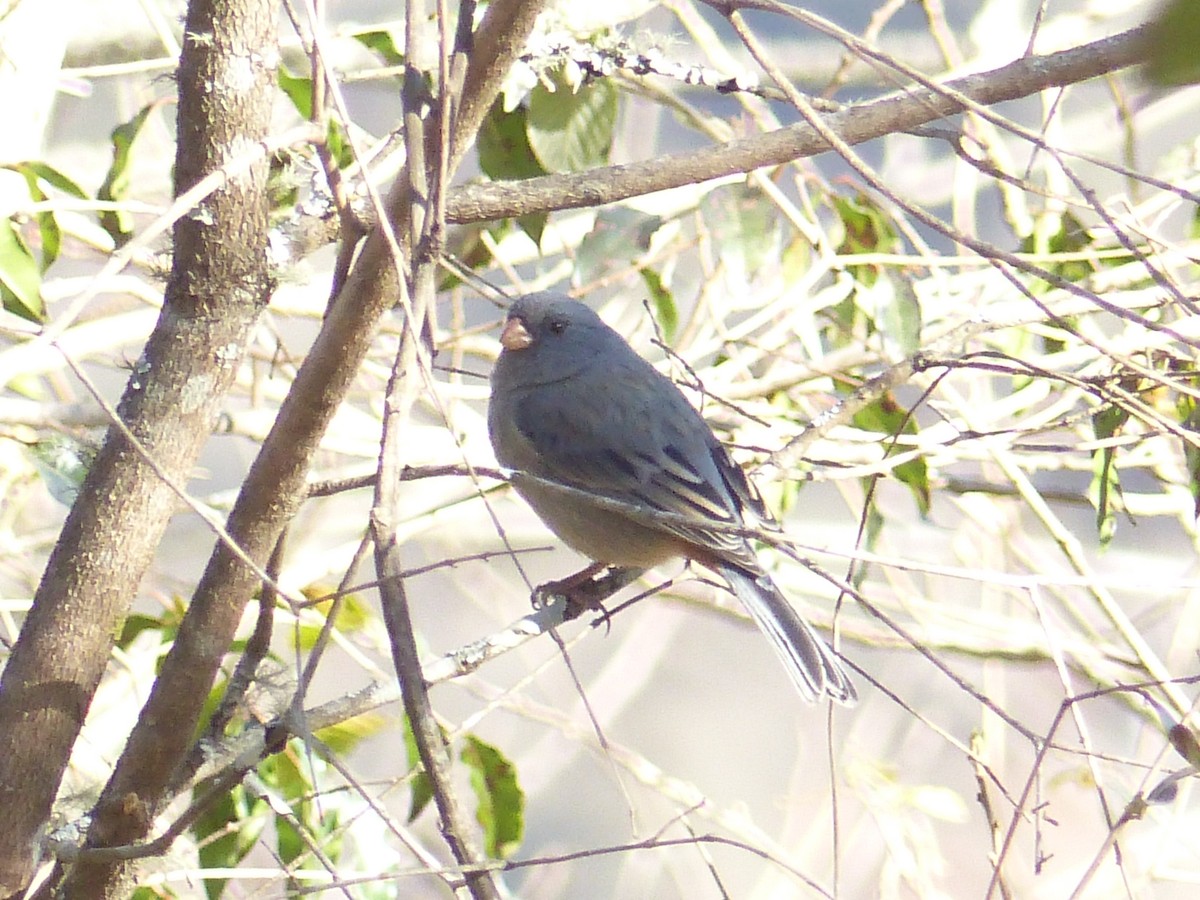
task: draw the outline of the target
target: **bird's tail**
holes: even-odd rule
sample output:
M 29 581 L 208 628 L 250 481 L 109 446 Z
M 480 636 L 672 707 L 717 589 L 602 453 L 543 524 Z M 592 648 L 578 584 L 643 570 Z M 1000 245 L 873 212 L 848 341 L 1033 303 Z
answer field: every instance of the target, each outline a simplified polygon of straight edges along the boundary
M 731 563 L 719 566 L 721 573 L 757 624 L 770 640 L 795 685 L 807 700 L 814 701 L 826 696 L 848 706 L 856 702 L 857 696 L 853 685 L 834 652 L 794 609 L 767 573 L 754 574 Z

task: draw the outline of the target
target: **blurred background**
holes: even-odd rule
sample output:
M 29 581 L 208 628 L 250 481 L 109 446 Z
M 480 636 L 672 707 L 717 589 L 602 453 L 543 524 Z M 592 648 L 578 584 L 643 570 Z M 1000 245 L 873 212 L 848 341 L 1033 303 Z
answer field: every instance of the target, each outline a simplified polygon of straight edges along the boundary
M 503 877 L 515 897 L 1193 897 L 1200 877 L 1200 847 L 1190 780 L 1166 733 L 1191 709 L 1195 669 L 1198 638 L 1196 379 L 1196 89 L 1162 87 L 1129 70 L 933 123 L 937 133 L 891 135 L 856 147 L 856 164 L 835 153 L 604 206 L 452 228 L 448 250 L 508 296 L 546 287 L 573 291 L 680 382 L 751 472 L 808 566 L 776 553 L 774 576 L 812 621 L 836 631 L 861 697 L 854 709 L 808 707 L 731 596 L 702 571 L 677 565 L 651 574 L 642 587 L 666 586 L 597 627 L 583 620 L 525 645 L 433 690 L 435 706 L 456 746 L 476 738 L 505 756 L 524 795 L 523 835 L 505 851 L 522 864 Z M 35 197 L 21 172 L 0 172 L 0 203 L 33 254 L 45 259 L 38 215 L 53 212 L 63 243 L 39 282 L 47 321 L 65 325 L 59 341 L 116 402 L 159 311 L 167 238 L 139 239 L 170 207 L 175 112 L 172 77 L 182 32 L 182 2 L 19 2 L 1 24 L 2 162 L 42 161 L 65 180 Z M 714 88 L 720 79 L 769 82 L 727 21 L 701 2 L 566 2 L 548 16 L 457 181 L 502 180 L 637 161 L 759 135 L 801 119 L 781 96 Z M 399 705 L 363 703 L 339 733 L 340 772 L 299 744 L 257 774 L 262 792 L 286 797 L 336 862 L 333 874 L 252 803 L 220 826 L 247 839 L 215 890 L 215 831 L 178 840 L 170 857 L 144 864 L 146 896 L 283 897 L 299 883 L 365 898 L 445 896 L 412 846 L 444 859 L 432 809 L 406 823 L 414 799 Z M 406 482 L 403 535 L 416 622 L 431 660 L 503 629 L 529 612 L 530 585 L 503 554 L 490 506 L 533 584 L 582 567 L 501 483 L 459 473 Z M 58 354 L 32 348 L 9 306 L 0 344 L 0 635 L 12 642 L 67 508 L 48 489 L 108 421 Z M 330 240 L 296 238 L 324 190 L 314 154 L 298 147 L 278 158 L 279 289 L 189 490 L 211 508 L 226 511 L 322 318 L 337 250 Z M 1158 4 L 1120 2 L 830 2 L 798 4 L 938 82 L 1087 43 L 1150 19 Z M 70 791 L 86 801 L 113 765 L 214 540 L 205 523 L 181 509 L 161 547 L 72 762 Z M 438 311 L 438 384 L 417 410 L 403 461 L 410 466 L 494 466 L 483 418 L 501 311 L 474 286 L 447 276 Z M 403 9 L 388 3 L 328 2 L 320 41 L 350 116 L 339 126 L 381 186 L 396 172 Z M 901 70 L 865 60 L 799 18 L 747 10 L 744 22 L 801 93 L 842 104 L 865 102 L 913 84 Z M 344 579 L 368 524 L 369 488 L 311 501 L 291 529 L 281 582 L 313 598 Z M 365 587 L 347 602 L 305 704 L 316 707 L 395 680 L 373 592 Z M 382 397 L 399 327 L 390 321 L 325 442 L 316 480 L 370 475 L 376 469 Z M 327 606 L 280 612 L 272 664 L 248 717 L 266 718 L 285 708 Z M 587 49 L 609 60 L 644 53 L 655 65 L 647 76 L 624 67 L 586 83 L 581 62 Z M 280 20 L 283 67 L 297 80 L 310 75 L 303 44 L 287 16 Z M 280 134 L 303 120 L 286 80 L 276 107 Z M 1076 287 L 1075 291 L 977 251 L 990 245 Z M 1157 789 L 1142 817 L 1117 827 L 1130 802 Z M 96 276 L 122 246 L 129 264 L 102 282 Z M 374 580 L 368 564 L 350 582 Z

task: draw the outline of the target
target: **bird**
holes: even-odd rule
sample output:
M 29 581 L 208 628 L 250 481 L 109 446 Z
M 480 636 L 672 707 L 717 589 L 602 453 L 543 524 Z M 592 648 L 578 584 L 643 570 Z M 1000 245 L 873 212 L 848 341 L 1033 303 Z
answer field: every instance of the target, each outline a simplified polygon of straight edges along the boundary
M 847 706 L 856 702 L 856 691 L 839 658 L 788 601 L 764 567 L 753 545 L 740 529 L 779 528 L 747 476 L 675 383 L 642 357 L 588 305 L 557 292 L 545 291 L 518 296 L 508 308 L 500 339 L 501 350 L 491 376 L 487 418 L 490 439 L 499 465 L 515 473 L 512 482 L 518 493 L 565 544 L 595 562 L 588 575 L 605 566 L 651 568 L 678 557 L 690 559 L 721 575 L 775 650 L 800 694 L 811 703 L 827 697 Z M 624 505 L 659 514 L 653 521 L 621 510 Z

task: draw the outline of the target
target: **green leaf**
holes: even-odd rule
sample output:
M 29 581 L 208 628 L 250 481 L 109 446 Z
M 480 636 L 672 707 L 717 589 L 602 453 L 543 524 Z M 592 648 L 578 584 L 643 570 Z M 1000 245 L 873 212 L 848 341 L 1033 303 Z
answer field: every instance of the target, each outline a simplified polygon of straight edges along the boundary
M 630 266 L 649 249 L 652 236 L 663 225 L 660 217 L 646 214 L 631 208 L 618 206 L 602 209 L 596 216 L 592 229 L 581 241 L 575 256 L 576 277 L 585 284 L 612 272 Z
M 1086 249 L 1094 243 L 1092 235 L 1076 216 L 1066 213 L 1043 216 L 1032 234 L 1023 239 L 1020 245 L 1021 252 L 1042 255 L 1075 254 Z M 1079 281 L 1092 275 L 1097 269 L 1089 260 L 1075 260 L 1053 261 L 1044 265 L 1048 270 L 1065 279 L 1072 281 Z M 1112 264 L 1126 261 L 1120 258 Z
M 272 817 L 270 807 L 264 800 L 251 797 L 242 786 L 238 785 L 203 812 L 190 829 L 197 842 L 200 865 L 205 869 L 235 868 L 253 848 Z M 205 879 L 204 885 L 208 900 L 217 900 L 223 893 L 228 879 Z M 201 784 L 193 792 L 193 800 L 206 794 L 207 784 Z
M 761 191 L 744 183 L 719 186 L 705 195 L 699 206 L 704 222 L 712 237 L 713 244 L 720 249 L 721 264 L 738 281 L 750 283 L 764 271 L 778 271 L 782 261 L 782 231 L 778 210 Z
M 834 210 L 838 215 L 842 229 L 842 237 L 837 249 L 840 254 L 849 255 L 864 253 L 891 252 L 898 245 L 898 238 L 887 214 L 866 195 L 860 194 L 853 197 L 835 196 L 831 198 Z
M 116 644 L 125 651 L 141 633 L 148 631 L 164 629 L 164 623 L 160 618 L 137 613 L 133 613 L 126 617 L 123 623 Z
M 292 75 L 282 64 L 277 71 L 277 82 L 280 88 L 289 99 L 301 117 L 311 119 L 313 106 L 312 81 L 310 77 Z M 327 129 L 325 141 L 330 154 L 339 169 L 344 169 L 353 162 L 353 153 L 344 127 L 336 119 L 330 118 Z
M 467 735 L 460 759 L 471 769 L 471 782 L 478 802 L 476 818 L 484 830 L 485 853 L 496 859 L 506 858 L 518 848 L 523 837 L 524 794 L 518 783 L 514 766 L 498 749 L 471 735 Z
M 89 195 L 75 182 L 59 170 L 44 162 L 34 160 L 11 164 L 0 167 L 21 173 L 27 180 L 31 177 L 45 182 L 56 189 L 79 199 L 88 199 Z
M 491 264 L 493 260 L 492 248 L 499 244 L 503 238 L 513 230 L 513 220 L 504 219 L 495 221 L 464 224 L 453 229 L 448 236 L 447 254 L 456 260 L 469 271 L 476 271 Z M 439 291 L 447 291 L 466 282 L 449 270 L 443 269 L 439 283 Z M 485 232 L 490 236 L 486 241 L 482 236 Z
M 889 349 L 902 356 L 907 357 L 914 355 L 921 347 L 922 310 L 911 281 L 902 276 L 884 278 L 876 283 L 876 288 L 886 283 L 888 287 L 887 291 L 876 298 L 878 302 L 875 313 L 877 327 Z
M 52 434 L 26 445 L 27 449 L 35 464 L 44 483 L 51 494 L 57 501 L 68 507 L 73 505 L 84 479 L 96 456 L 97 448 L 93 445 L 82 442 L 63 434 Z
M 113 635 L 119 646 L 125 649 L 142 633 L 149 630 L 158 631 L 160 643 L 159 654 L 164 655 L 177 636 L 186 609 L 180 597 L 173 596 L 169 605 L 160 616 L 150 616 L 143 614 L 133 613 L 126 617 Z
M 175 898 L 179 895 L 173 890 L 163 885 L 159 885 L 155 887 L 136 887 L 129 896 L 130 900 L 164 900 L 164 898 Z
M 411 780 L 411 797 L 408 822 L 413 822 L 420 814 L 432 799 L 433 793 L 431 782 L 423 767 L 409 719 L 406 716 L 404 720 L 406 753 L 409 769 L 415 773 Z
M 573 94 L 561 70 L 552 76 L 553 92 L 541 83 L 530 93 L 527 126 L 528 143 L 541 164 L 548 172 L 574 172 L 601 166 L 607 162 L 612 143 L 618 108 L 616 88 L 604 79 L 583 85 Z
M 1093 452 L 1093 478 L 1089 490 L 1097 512 L 1096 522 L 1101 547 L 1107 547 L 1115 534 L 1116 520 L 1111 497 L 1120 490 L 1118 469 L 1115 465 L 1116 447 L 1104 447 Z M 1129 418 L 1129 412 L 1114 403 L 1100 409 L 1092 418 L 1094 434 L 1099 441 L 1117 436 Z
M 259 777 L 289 804 L 294 821 L 280 814 L 275 814 L 276 847 L 280 857 L 286 864 L 292 864 L 304 856 L 301 866 L 307 868 L 319 864 L 308 848 L 315 844 L 333 861 L 341 854 L 342 836 L 339 830 L 340 816 L 336 808 L 314 799 L 313 779 L 318 778 L 327 767 L 319 758 L 306 753 L 302 741 L 294 738 L 284 750 L 261 763 L 258 768 Z M 298 830 L 303 829 L 304 837 Z
M 528 111 L 523 107 L 518 107 L 510 112 L 505 112 L 500 101 L 495 101 L 480 128 L 477 143 L 479 162 L 482 171 L 490 178 L 497 181 L 510 180 L 521 180 L 547 174 L 530 147 L 527 131 Z
M 280 65 L 277 72 L 277 82 L 280 88 L 289 99 L 300 116 L 306 120 L 312 117 L 312 80 L 308 77 L 293 75 L 285 66 Z
M 392 32 L 384 29 L 378 29 L 355 33 L 351 37 L 365 47 L 378 55 L 387 65 L 394 66 L 402 65 L 406 59 L 397 46 Z
M 876 432 L 891 436 L 900 434 L 913 435 L 918 434 L 918 427 L 914 417 L 889 393 L 855 413 L 852 420 L 857 427 L 867 431 Z M 892 475 L 909 487 L 923 516 L 929 513 L 931 502 L 928 468 L 923 457 L 917 456 L 895 466 L 891 471 Z M 893 441 L 887 441 L 887 456 L 895 454 L 899 448 Z
M 672 293 L 664 284 L 660 275 L 652 269 L 646 267 L 638 270 L 650 294 L 650 299 L 655 311 L 657 321 L 665 339 L 669 343 L 673 342 L 679 323 L 679 317 L 678 308 Z
M 785 283 L 792 285 L 797 284 L 811 272 L 813 265 L 813 246 L 807 241 L 796 237 L 785 247 L 781 255 L 783 276 Z
M 1171 0 L 1151 22 L 1145 39 L 1144 54 L 1146 59 L 1145 72 L 1150 81 L 1160 85 L 1180 85 L 1200 82 L 1200 57 L 1195 50 L 1200 44 L 1200 5 L 1193 0 Z
M 30 197 L 35 203 L 45 202 L 49 198 L 42 187 L 42 181 L 58 190 L 81 199 L 86 199 L 87 195 L 75 182 L 50 165 L 39 161 L 25 161 L 0 167 L 20 174 L 25 180 Z M 57 258 L 61 248 L 61 229 L 53 212 L 46 210 L 36 214 L 41 238 L 41 271 L 43 275 Z
M 258 766 L 258 773 L 263 782 L 271 787 L 289 803 L 310 796 L 312 789 L 312 782 L 310 777 L 309 760 L 316 764 L 319 769 L 323 764 L 317 759 L 306 756 L 303 742 L 298 739 L 291 739 L 283 751 L 267 759 Z
M 370 609 L 358 595 L 349 594 L 343 596 L 338 606 L 334 626 L 341 632 L 349 634 L 361 631 L 373 619 Z M 310 617 L 305 617 L 293 635 L 298 637 L 301 650 L 312 650 L 322 630 L 322 624 L 312 622 Z M 327 616 L 334 605 L 334 600 L 326 600 L 311 606 L 311 611 Z M 320 596 L 327 592 L 321 590 L 305 591 L 306 595 L 313 593 Z
M 548 174 L 530 148 L 527 130 L 528 112 L 523 106 L 506 113 L 499 99 L 492 106 L 480 129 L 477 139 L 477 150 L 481 170 L 491 179 L 497 181 L 516 181 Z M 518 217 L 517 223 L 535 243 L 539 245 L 548 217 L 547 212 Z
M 42 279 L 40 266 L 27 246 L 16 223 L 11 220 L 0 221 L 0 302 L 5 310 L 34 322 L 44 322 L 45 308 L 40 293 Z
M 1200 519 L 1200 450 L 1190 441 L 1182 441 L 1185 465 L 1188 476 L 1189 489 L 1193 499 L 1193 516 Z M 1181 392 L 1176 401 L 1176 409 L 1181 427 L 1195 435 L 1200 435 L 1200 405 L 1195 398 Z
M 97 199 L 118 203 L 129 195 L 129 169 L 134 144 L 150 114 L 162 101 L 156 101 L 145 106 L 130 120 L 111 131 L 113 158 L 103 183 L 97 193 Z M 112 238 L 117 247 L 123 246 L 133 234 L 133 219 L 128 213 L 118 210 L 101 213 L 99 218 L 101 226 Z
M 367 712 L 333 725 L 315 731 L 315 736 L 340 756 L 349 753 L 365 739 L 383 731 L 389 720 L 382 714 Z
M 343 171 L 354 162 L 353 150 L 347 133 L 341 122 L 334 118 L 330 118 L 327 129 L 326 138 L 326 145 L 338 169 Z
M 841 227 L 841 238 L 836 249 L 840 255 L 852 257 L 859 254 L 884 253 L 895 252 L 900 246 L 900 241 L 888 215 L 866 195 L 860 194 L 852 197 L 842 196 L 831 196 L 831 202 Z M 848 265 L 848 270 L 855 280 L 867 286 L 872 286 L 882 273 L 882 268 L 876 264 L 858 265 Z

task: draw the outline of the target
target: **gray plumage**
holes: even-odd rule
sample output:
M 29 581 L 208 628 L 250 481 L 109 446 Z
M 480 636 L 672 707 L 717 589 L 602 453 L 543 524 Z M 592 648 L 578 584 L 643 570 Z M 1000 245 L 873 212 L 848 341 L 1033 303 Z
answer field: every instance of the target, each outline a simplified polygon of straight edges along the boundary
M 550 528 L 570 547 L 600 563 L 648 568 L 682 555 L 720 572 L 771 643 L 800 692 L 810 701 L 825 696 L 850 705 L 856 698 L 854 688 L 834 653 L 796 612 L 761 565 L 753 546 L 742 536 L 705 527 L 712 524 L 775 528 L 776 524 L 746 476 L 676 385 L 641 357 L 590 308 L 563 295 L 547 292 L 520 297 L 510 308 L 502 340 L 504 347 L 492 375 L 492 394 L 488 412 L 489 433 L 499 462 L 509 468 L 640 507 L 688 517 L 688 523 L 645 523 L 546 487 L 519 480 L 516 488 Z

